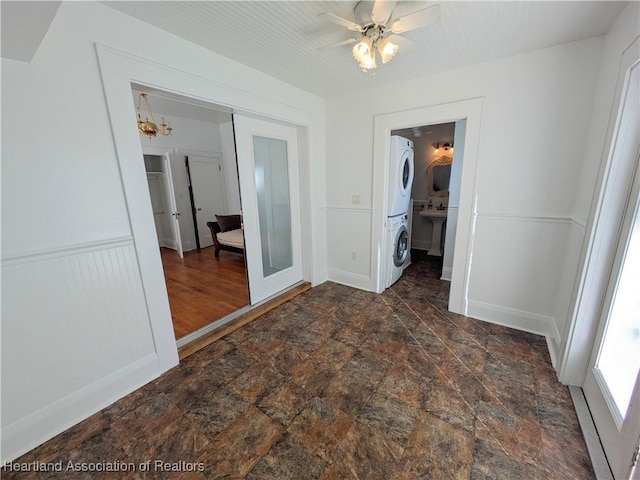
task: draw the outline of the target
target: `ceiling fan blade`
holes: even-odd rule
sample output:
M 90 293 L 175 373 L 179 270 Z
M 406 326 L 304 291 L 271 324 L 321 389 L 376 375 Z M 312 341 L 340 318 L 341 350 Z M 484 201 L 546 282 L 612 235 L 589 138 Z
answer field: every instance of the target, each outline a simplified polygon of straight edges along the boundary
M 318 50 L 322 50 L 341 46 L 356 43 L 361 38 L 348 38 L 346 40 L 332 44 L 320 47 L 318 47 Z
M 407 32 L 411 30 L 432 24 L 439 20 L 441 16 L 440 5 L 436 4 L 407 15 L 400 18 L 393 23 L 391 27 L 391 31 L 396 34 Z
M 396 0 L 376 0 L 373 7 L 372 14 L 372 19 L 374 23 L 380 24 L 384 24 L 388 21 L 395 6 L 397 2 Z
M 398 46 L 400 51 L 405 52 L 409 51 L 415 46 L 415 42 L 412 41 L 399 35 L 393 34 L 387 37 L 390 41 Z
M 347 28 L 353 31 L 360 32 L 364 31 L 362 27 L 356 23 L 333 14 L 328 12 L 318 14 L 319 18 L 320 17 L 331 22 Z

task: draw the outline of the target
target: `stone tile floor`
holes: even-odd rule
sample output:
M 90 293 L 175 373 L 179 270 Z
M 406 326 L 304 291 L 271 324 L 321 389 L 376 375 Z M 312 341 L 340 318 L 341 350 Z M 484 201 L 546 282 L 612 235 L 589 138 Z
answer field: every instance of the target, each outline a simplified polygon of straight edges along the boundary
M 449 313 L 446 308 L 449 284 L 437 279 L 438 263 L 419 257 L 394 287 L 379 295 L 326 282 L 191 356 L 163 376 L 18 459 L 17 463 L 38 462 L 61 466 L 65 472 L 2 472 L 2 478 L 323 479 L 591 479 L 594 475 L 568 389 L 557 382 L 544 338 Z M 107 463 L 126 471 L 104 473 L 73 471 L 80 468 L 109 468 Z

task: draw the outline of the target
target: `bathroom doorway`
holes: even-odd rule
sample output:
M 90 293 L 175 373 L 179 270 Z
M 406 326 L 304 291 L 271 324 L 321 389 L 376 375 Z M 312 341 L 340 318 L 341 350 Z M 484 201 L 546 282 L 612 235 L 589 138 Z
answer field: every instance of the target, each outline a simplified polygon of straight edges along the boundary
M 463 159 L 465 119 L 454 122 L 415 126 L 391 131 L 391 135 L 398 135 L 411 140 L 414 145 L 414 178 L 412 190 L 412 206 L 410 210 L 410 246 L 413 251 L 420 251 L 420 255 L 412 255 L 415 259 L 430 256 L 439 258 L 441 267 L 439 278 L 450 281 L 453 268 L 453 254 L 459 205 L 461 176 Z M 462 145 L 456 150 L 455 144 Z
M 461 167 L 460 195 L 453 254 L 453 261 L 449 302 L 449 310 L 455 313 L 467 314 L 468 302 L 465 294 L 469 283 L 473 242 L 473 231 L 472 227 L 474 219 L 473 205 L 478 157 L 478 150 L 483 103 L 483 99 L 473 99 L 375 116 L 374 124 L 374 166 L 372 234 L 372 251 L 371 264 L 378 273 L 375 279 L 375 291 L 381 293 L 384 289 L 384 280 L 387 268 L 383 259 L 387 258 L 388 248 L 385 244 L 385 219 L 382 214 L 386 211 L 388 196 L 386 188 L 389 177 L 390 132 L 419 125 L 433 125 L 464 120 L 464 128 L 458 128 L 454 140 L 456 150 L 461 148 L 464 161 Z

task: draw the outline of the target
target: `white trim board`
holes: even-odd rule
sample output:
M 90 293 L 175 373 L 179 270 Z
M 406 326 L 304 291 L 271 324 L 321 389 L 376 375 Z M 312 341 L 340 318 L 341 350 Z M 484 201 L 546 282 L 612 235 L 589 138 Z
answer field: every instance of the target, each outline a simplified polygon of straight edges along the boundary
M 545 337 L 551 361 L 554 368 L 557 364 L 560 338 L 555 321 L 553 317 L 547 316 L 525 311 L 502 306 L 470 300 L 468 310 L 467 316 L 480 320 L 510 328 L 535 334 L 540 335 Z
M 517 309 L 473 300 L 469 300 L 468 305 L 468 316 L 473 318 L 539 335 L 550 336 L 557 342 L 559 338 L 553 317 Z
M 530 222 L 551 223 L 570 224 L 574 223 L 571 217 L 555 215 L 540 215 L 518 214 L 483 212 L 477 212 L 476 215 L 478 218 L 495 219 L 510 221 L 525 221 Z
M 2 267 L 5 267 L 60 258 L 85 253 L 90 253 L 104 250 L 133 245 L 133 237 L 127 236 L 95 241 L 85 242 L 72 245 L 40 250 L 36 252 L 32 252 L 12 254 L 2 257 Z
M 357 274 L 342 270 L 333 268 L 328 268 L 328 280 L 337 283 L 351 287 L 368 291 L 372 291 L 370 287 L 372 278 L 369 276 Z

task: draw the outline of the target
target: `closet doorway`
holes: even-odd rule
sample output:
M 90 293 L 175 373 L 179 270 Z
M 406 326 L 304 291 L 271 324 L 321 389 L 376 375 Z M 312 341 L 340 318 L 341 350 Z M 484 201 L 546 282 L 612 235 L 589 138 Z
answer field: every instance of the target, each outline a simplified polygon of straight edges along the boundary
M 162 92 L 145 90 L 155 117 L 160 115 L 170 122 L 173 129 L 171 135 L 150 137 L 140 134 L 144 162 L 154 223 L 156 230 L 171 313 L 174 332 L 179 346 L 187 343 L 218 322 L 249 305 L 249 293 L 246 267 L 244 254 L 223 250 L 215 258 L 212 234 L 206 222 L 216 222 L 216 215 L 240 214 L 239 189 L 231 113 L 223 108 L 218 109 L 203 105 L 195 105 L 188 99 L 182 100 L 163 96 Z M 132 92 L 136 106 L 141 89 L 133 88 Z M 144 119 L 148 113 L 143 110 L 139 114 Z

